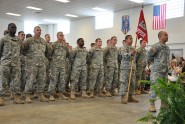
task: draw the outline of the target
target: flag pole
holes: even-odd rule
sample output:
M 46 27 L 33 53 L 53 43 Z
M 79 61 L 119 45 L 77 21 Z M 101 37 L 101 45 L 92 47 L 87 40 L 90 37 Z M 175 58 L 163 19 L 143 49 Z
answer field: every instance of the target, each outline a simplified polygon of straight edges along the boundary
M 132 78 L 133 66 L 135 58 L 134 56 L 134 58 L 131 62 L 130 72 L 128 85 L 127 94 L 126 93 L 127 97 L 126 95 L 127 99 L 128 100 L 130 90 L 130 86 Z M 136 38 L 134 46 L 134 50 L 136 50 L 137 40 L 138 38 L 136 34 Z

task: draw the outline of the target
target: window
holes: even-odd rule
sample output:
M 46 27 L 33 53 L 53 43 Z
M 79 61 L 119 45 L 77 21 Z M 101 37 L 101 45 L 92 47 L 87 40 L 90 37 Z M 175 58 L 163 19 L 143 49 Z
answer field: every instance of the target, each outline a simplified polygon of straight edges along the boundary
M 166 7 L 167 14 L 166 12 L 167 16 L 166 14 L 166 19 L 175 18 L 184 16 L 184 0 L 171 0 L 167 1 L 167 9 Z
M 34 28 L 36 26 L 38 26 L 38 22 L 30 21 L 24 21 L 24 33 L 26 34 L 31 33 L 29 34 L 33 34 Z
M 113 27 L 113 13 L 106 13 L 106 14 L 95 16 L 95 28 L 96 30 L 100 29 L 111 28 Z
M 69 34 L 70 32 L 70 21 L 62 21 L 58 23 L 57 26 L 57 31 L 61 31 L 65 34 Z

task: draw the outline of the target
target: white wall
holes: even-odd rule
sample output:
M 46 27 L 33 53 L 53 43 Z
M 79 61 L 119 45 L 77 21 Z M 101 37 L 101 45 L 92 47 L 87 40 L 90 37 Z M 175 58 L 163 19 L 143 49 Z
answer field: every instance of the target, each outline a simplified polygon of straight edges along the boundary
M 15 23 L 17 27 L 17 31 L 16 35 L 19 31 L 23 31 L 24 29 L 24 23 L 20 21 L 17 21 L 5 19 L 0 18 L 0 37 L 2 37 L 4 32 L 4 29 L 5 31 L 8 27 L 8 24 L 11 23 Z
M 130 34 L 134 37 L 134 42 L 136 37 L 135 33 L 137 28 L 139 17 L 140 12 L 140 8 L 135 8 L 131 11 L 132 10 L 126 10 L 114 13 L 114 24 L 113 28 L 103 29 L 99 30 L 95 30 L 95 19 L 94 17 L 82 19 L 80 20 L 71 21 L 71 29 L 70 34 L 66 35 L 66 40 L 74 47 L 76 47 L 76 41 L 79 37 L 83 37 L 85 41 L 85 46 L 90 49 L 90 43 L 94 42 L 96 38 L 100 37 L 103 41 L 103 46 L 106 46 L 106 40 L 110 38 L 112 36 L 117 36 L 118 40 L 117 46 L 122 46 L 122 40 L 123 40 L 125 36 L 121 31 L 121 20 L 123 15 L 130 15 L 131 23 L 131 30 L 127 33 Z M 185 41 L 184 37 L 185 33 L 185 17 L 183 17 L 179 18 L 171 19 L 167 20 L 167 26 L 166 31 L 167 31 L 169 35 L 169 39 L 168 44 L 171 44 L 170 47 L 172 49 L 180 48 L 184 48 L 184 52 L 183 56 L 185 56 Z M 152 30 L 152 21 L 153 11 L 153 7 L 152 5 L 150 6 L 145 6 L 144 9 L 145 18 L 147 25 L 149 40 L 149 45 L 150 45 L 159 41 L 158 40 L 157 35 L 159 31 L 156 31 Z M 176 45 L 173 43 L 181 43 L 180 45 Z

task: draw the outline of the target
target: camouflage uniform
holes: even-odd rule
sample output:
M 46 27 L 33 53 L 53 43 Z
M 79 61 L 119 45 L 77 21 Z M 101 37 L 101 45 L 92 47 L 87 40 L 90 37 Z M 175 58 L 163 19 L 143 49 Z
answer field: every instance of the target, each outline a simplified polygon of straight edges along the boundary
M 127 91 L 128 87 L 130 72 L 131 66 L 131 62 L 134 58 L 135 57 L 131 55 L 131 51 L 135 49 L 131 46 L 128 46 L 124 45 L 121 49 L 120 47 L 119 54 L 120 70 L 120 88 L 119 92 L 120 96 L 124 96 Z M 129 94 L 131 97 L 134 91 L 135 79 L 136 78 L 135 75 L 135 63 L 134 61 L 132 71 L 132 75 L 131 79 L 132 77 L 130 84 L 130 90 Z
M 89 87 L 90 91 L 94 91 L 96 83 L 97 85 L 97 89 L 102 89 L 103 85 L 104 73 L 103 56 L 103 50 L 102 48 L 94 47 L 92 48 L 91 48 L 88 54 L 88 58 L 87 60 L 90 65 L 90 85 Z
M 71 81 L 71 91 L 75 91 L 76 89 L 76 87 L 79 81 L 80 84 L 80 89 L 83 91 L 85 91 L 87 87 L 86 78 L 87 80 L 87 57 L 88 51 L 84 48 L 80 48 L 78 47 L 72 51 L 70 55 L 70 59 L 72 63 Z
M 23 92 L 25 88 L 26 80 L 26 56 L 22 55 L 21 56 L 21 91 Z
M 148 55 L 148 60 L 151 65 L 151 72 L 150 79 L 152 83 L 152 84 L 156 84 L 157 82 L 155 81 L 159 78 L 162 78 L 167 79 L 168 73 L 168 68 L 169 56 L 170 50 L 168 46 L 159 42 L 151 46 L 151 49 L 149 51 L 147 55 Z M 151 88 L 150 90 L 149 99 L 155 99 L 156 97 L 156 95 L 153 89 Z
M 26 71 L 27 69 L 26 76 L 27 80 L 26 81 L 25 89 L 25 93 L 28 94 L 32 93 L 33 89 L 33 83 L 36 83 L 37 87 L 37 91 L 38 93 L 42 93 L 44 90 L 46 78 L 46 56 L 50 50 L 50 48 L 47 44 L 43 38 L 41 38 L 35 39 L 34 37 L 30 37 L 24 41 L 24 54 L 25 54 L 27 59 L 26 64 Z
M 147 63 L 147 59 L 146 50 L 143 48 L 141 47 L 137 49 L 136 52 L 136 59 L 135 57 L 136 65 L 136 79 L 135 88 L 136 90 L 139 86 L 138 85 L 140 80 L 145 80 L 146 79 L 146 75 L 145 70 Z
M 105 48 L 104 51 L 104 59 L 107 69 L 106 75 L 107 77 L 107 85 L 106 89 L 109 91 L 113 91 L 114 89 L 118 87 L 118 51 L 117 47 L 113 46 L 109 46 Z
M 1 70 L 0 81 L 0 96 L 4 94 L 4 89 L 3 84 L 8 84 L 9 79 L 11 79 L 11 90 L 14 95 L 20 95 L 20 88 L 21 84 L 20 80 L 21 76 L 21 63 L 20 59 L 21 57 L 21 53 L 22 47 L 21 42 L 17 36 L 13 37 L 6 35 L 0 41 L 0 51 L 1 63 L 1 67 L 0 72 Z
M 66 57 L 70 56 L 69 55 L 69 51 L 66 45 L 62 42 L 61 43 L 58 41 L 54 41 L 56 42 L 52 43 L 52 47 L 53 49 L 51 57 L 53 58 L 51 58 L 50 69 L 50 82 L 48 91 L 52 94 L 55 93 L 56 84 L 58 83 L 58 89 L 60 93 L 61 91 L 61 93 L 65 92 L 65 88 L 66 84 L 65 80 L 66 76 Z

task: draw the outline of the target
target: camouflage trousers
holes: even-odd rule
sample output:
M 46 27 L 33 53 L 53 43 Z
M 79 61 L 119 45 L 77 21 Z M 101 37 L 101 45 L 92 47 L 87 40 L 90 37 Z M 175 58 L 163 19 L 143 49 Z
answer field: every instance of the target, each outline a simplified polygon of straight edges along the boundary
M 45 87 L 46 77 L 46 66 L 29 66 L 29 64 L 26 68 L 26 77 L 27 81 L 26 79 L 25 92 L 27 94 L 31 94 L 33 92 L 34 84 L 34 82 L 37 87 L 36 91 L 39 93 L 43 92 Z
M 66 76 L 65 73 L 66 75 L 65 67 L 58 67 L 50 66 L 50 80 L 48 92 L 51 94 L 55 93 L 56 86 L 58 83 L 58 88 L 59 92 L 63 93 L 64 91 L 65 93 L 65 88 L 66 84 L 65 77 Z
M 97 89 L 102 89 L 103 85 L 104 77 L 104 69 L 102 68 L 91 68 L 90 70 L 90 74 L 89 77 L 90 75 L 89 80 L 90 78 L 89 82 L 90 86 L 89 84 L 89 89 L 90 91 L 94 91 L 95 87 L 95 85 L 97 85 Z
M 166 79 L 167 81 L 168 74 L 161 74 L 158 72 L 151 72 L 150 79 L 150 80 L 152 84 L 153 85 L 157 84 L 157 79 L 162 78 Z M 150 87 L 149 98 L 150 99 L 156 99 L 156 95 L 155 91 L 151 88 Z
M 86 80 L 87 78 L 87 69 L 85 68 L 81 69 L 79 68 L 75 68 L 72 70 L 71 77 L 71 91 L 75 91 L 79 81 L 80 88 L 82 91 L 86 90 L 87 86 Z
M 107 84 L 106 89 L 110 91 L 112 91 L 116 88 L 118 88 L 118 82 L 119 84 L 118 77 L 118 68 L 111 67 L 107 67 L 107 73 L 106 71 L 107 75 L 106 73 L 107 79 Z
M 0 96 L 4 95 L 4 86 L 2 85 L 7 84 L 8 84 L 9 80 L 10 82 L 10 88 L 11 92 L 15 95 L 20 95 L 21 91 L 20 93 L 21 79 L 20 81 L 21 75 L 21 70 L 20 66 L 13 66 L 1 65 L 0 74 L 1 72 L 0 79 Z
M 121 68 L 120 73 L 120 85 L 119 94 L 120 96 L 124 96 L 128 89 L 128 86 L 130 74 L 130 70 L 122 70 Z M 132 72 L 132 76 L 131 79 L 132 77 L 130 84 L 130 88 L 129 95 L 132 96 L 134 92 L 134 87 L 136 78 L 135 74 L 135 70 L 133 70 Z
M 136 79 L 135 86 L 135 90 L 139 88 L 139 82 L 141 86 L 142 87 L 144 87 L 144 84 L 142 83 L 140 83 L 140 80 L 146 80 L 146 75 L 145 68 L 141 67 L 138 67 L 136 73 Z
M 50 68 L 49 64 L 47 64 L 46 69 L 46 78 L 45 91 L 47 91 L 49 87 L 50 79 Z
M 25 88 L 26 82 L 26 66 L 25 65 L 21 65 L 21 91 L 23 92 Z

